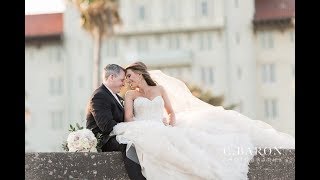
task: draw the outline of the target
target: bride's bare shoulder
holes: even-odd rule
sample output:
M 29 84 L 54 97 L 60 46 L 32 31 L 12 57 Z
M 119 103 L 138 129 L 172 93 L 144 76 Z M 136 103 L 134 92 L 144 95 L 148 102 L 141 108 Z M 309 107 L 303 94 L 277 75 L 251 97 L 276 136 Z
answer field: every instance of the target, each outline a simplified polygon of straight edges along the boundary
M 164 91 L 164 87 L 162 85 L 159 85 L 155 86 L 157 89 L 158 90 L 161 92 Z
M 163 95 L 165 92 L 165 90 L 163 86 L 159 85 L 155 86 L 154 87 L 154 91 L 156 94 Z

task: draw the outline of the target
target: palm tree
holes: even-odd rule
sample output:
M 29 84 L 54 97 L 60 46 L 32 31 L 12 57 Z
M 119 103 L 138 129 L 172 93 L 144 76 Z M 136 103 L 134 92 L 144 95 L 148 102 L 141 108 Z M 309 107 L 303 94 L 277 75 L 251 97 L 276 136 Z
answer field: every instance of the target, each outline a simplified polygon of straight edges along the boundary
M 72 4 L 76 6 L 80 13 L 81 17 L 81 26 L 92 35 L 94 41 L 93 54 L 93 59 L 94 63 L 93 70 L 93 89 L 99 86 L 101 74 L 100 72 L 101 56 L 101 46 L 103 37 L 108 37 L 114 34 L 114 27 L 121 24 L 121 19 L 118 12 L 118 0 L 67 0 L 72 2 Z

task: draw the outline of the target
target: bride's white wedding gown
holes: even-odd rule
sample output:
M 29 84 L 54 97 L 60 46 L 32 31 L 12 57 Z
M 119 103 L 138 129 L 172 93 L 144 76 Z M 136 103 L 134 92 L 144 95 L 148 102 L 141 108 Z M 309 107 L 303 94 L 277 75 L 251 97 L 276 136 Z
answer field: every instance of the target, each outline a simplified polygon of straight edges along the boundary
M 285 148 L 294 148 L 294 138 L 286 134 L 277 131 L 267 124 L 261 121 L 251 119 L 235 111 L 229 110 L 225 110 L 221 107 L 215 107 L 207 104 L 186 94 L 182 95 L 183 100 L 173 97 L 174 93 L 181 93 L 174 78 L 174 88 L 165 76 L 167 86 L 170 83 L 170 87 L 166 86 L 165 87 L 176 113 L 176 126 L 173 127 L 164 125 L 162 120 L 165 115 L 164 106 L 164 102 L 161 96 L 157 96 L 153 99 L 148 99 L 144 97 L 139 97 L 134 100 L 134 121 L 121 123 L 115 126 L 111 134 L 116 135 L 117 142 L 127 144 L 127 156 L 141 165 L 143 175 L 149 180 L 161 180 L 165 179 L 180 180 L 198 179 L 213 180 L 236 180 L 247 179 L 248 167 L 250 160 L 254 157 L 254 147 Z M 164 76 L 161 72 L 152 73 L 153 77 L 159 84 L 164 85 L 161 80 Z

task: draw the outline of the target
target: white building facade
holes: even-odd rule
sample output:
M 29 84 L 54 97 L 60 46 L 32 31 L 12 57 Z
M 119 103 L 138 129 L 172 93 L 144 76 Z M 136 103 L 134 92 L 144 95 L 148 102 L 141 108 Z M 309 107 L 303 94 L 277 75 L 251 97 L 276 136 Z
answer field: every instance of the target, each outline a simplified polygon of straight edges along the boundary
M 267 50 L 260 46 L 260 31 L 255 32 L 253 22 L 255 10 L 254 0 L 178 0 L 174 1 L 164 0 L 120 0 L 120 14 L 124 23 L 117 31 L 116 36 L 104 41 L 102 48 L 102 67 L 109 63 L 115 63 L 125 66 L 136 60 L 144 61 L 152 69 L 160 69 L 173 76 L 211 90 L 216 95 L 225 94 L 225 104 L 238 103 L 236 110 L 251 118 L 266 121 L 277 129 L 294 135 L 294 28 L 280 32 L 276 30 L 266 31 L 274 37 L 274 48 Z M 68 5 L 64 13 L 63 36 L 62 40 L 57 43 L 42 42 L 38 45 L 26 44 L 25 50 L 26 64 L 26 103 L 31 115 L 27 124 L 26 137 L 28 151 L 62 151 L 61 147 L 62 141 L 66 140 L 68 124 L 78 122 L 85 126 L 85 108 L 92 91 L 91 86 L 93 61 L 92 40 L 89 34 L 79 27 L 79 14 L 75 8 Z M 270 81 L 267 76 L 272 76 Z
M 257 78 L 258 108 L 259 110 L 257 116 L 277 129 L 288 133 L 294 136 L 295 134 L 295 59 L 295 48 L 294 27 L 288 27 L 284 29 L 277 29 L 273 28 L 269 29 L 261 29 L 256 31 L 256 46 Z

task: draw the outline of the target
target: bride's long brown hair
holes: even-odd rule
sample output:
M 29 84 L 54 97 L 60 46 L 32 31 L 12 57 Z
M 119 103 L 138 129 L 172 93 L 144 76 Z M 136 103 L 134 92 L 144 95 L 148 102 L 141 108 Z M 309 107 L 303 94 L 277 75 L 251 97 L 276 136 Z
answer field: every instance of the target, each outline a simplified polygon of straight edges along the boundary
M 146 82 L 149 86 L 155 86 L 157 85 L 155 81 L 151 78 L 150 74 L 147 70 L 147 66 L 142 62 L 138 61 L 130 65 L 125 68 L 125 72 L 130 69 L 131 70 L 136 73 L 138 73 L 142 74 L 142 75 Z

